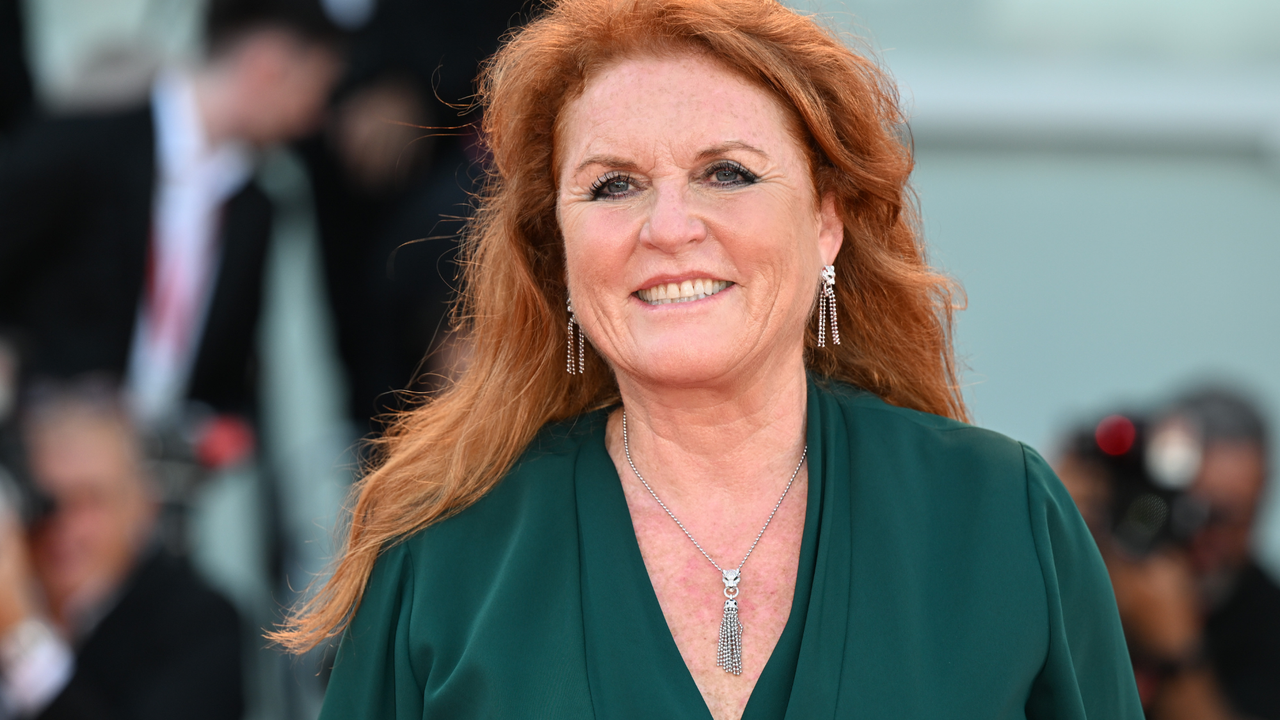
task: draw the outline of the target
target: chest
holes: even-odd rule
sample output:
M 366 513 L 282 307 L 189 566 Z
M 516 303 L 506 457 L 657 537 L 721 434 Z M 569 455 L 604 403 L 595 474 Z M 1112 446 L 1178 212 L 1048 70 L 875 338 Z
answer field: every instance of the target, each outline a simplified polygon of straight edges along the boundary
M 651 583 L 671 635 L 714 719 L 739 719 L 787 623 L 794 596 L 805 517 L 807 479 L 801 474 L 763 534 L 759 534 L 771 507 L 761 507 L 758 512 L 725 513 L 725 517 L 692 516 L 684 525 L 702 547 L 701 551 L 643 487 L 624 487 L 635 535 Z M 703 550 L 723 569 L 737 568 L 758 534 L 760 539 L 742 567 L 736 600 L 742 632 L 742 672 L 735 676 L 717 665 L 721 626 L 725 619 L 726 589 L 721 573 L 703 554 Z

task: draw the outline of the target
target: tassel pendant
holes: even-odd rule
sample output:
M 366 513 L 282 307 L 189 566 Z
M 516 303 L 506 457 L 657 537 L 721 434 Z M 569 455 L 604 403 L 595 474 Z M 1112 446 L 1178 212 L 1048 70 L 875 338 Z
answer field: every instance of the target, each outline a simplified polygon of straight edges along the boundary
M 723 668 L 725 672 L 740 676 L 742 669 L 742 626 L 739 620 L 737 603 L 736 599 L 727 599 L 724 606 L 724 613 L 720 630 L 717 660 L 717 666 Z
M 739 620 L 737 598 L 739 591 L 737 586 L 740 580 L 739 570 L 735 569 L 722 570 L 722 579 L 725 585 L 724 592 L 726 597 L 718 644 L 717 667 L 723 668 L 725 672 L 739 676 L 742 671 L 742 626 Z

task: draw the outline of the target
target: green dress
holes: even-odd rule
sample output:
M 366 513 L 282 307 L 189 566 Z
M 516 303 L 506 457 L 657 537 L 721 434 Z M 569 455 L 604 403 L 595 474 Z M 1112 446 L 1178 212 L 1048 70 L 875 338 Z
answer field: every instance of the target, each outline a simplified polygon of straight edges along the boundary
M 928 414 L 897 408 L 853 387 L 810 382 L 808 396 L 809 491 L 792 613 L 745 709 L 744 720 L 850 718 L 988 720 L 1011 718 L 1143 718 L 1105 566 L 1069 495 L 1036 452 L 1001 435 Z M 605 447 L 605 411 L 546 427 L 504 481 L 472 507 L 387 549 L 377 562 L 358 612 L 342 639 L 321 716 L 322 720 L 438 718 L 709 719 L 709 712 L 673 641 L 643 564 L 618 475 Z

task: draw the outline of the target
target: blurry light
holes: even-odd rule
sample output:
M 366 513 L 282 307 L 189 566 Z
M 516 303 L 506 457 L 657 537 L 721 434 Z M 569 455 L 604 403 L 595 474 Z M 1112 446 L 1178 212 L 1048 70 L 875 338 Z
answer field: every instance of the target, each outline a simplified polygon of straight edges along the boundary
M 1203 452 L 1199 435 L 1186 419 L 1174 417 L 1157 428 L 1147 448 L 1145 460 L 1147 468 L 1156 484 L 1165 489 L 1179 491 L 1188 488 L 1199 473 L 1203 457 Z
M 198 459 L 203 466 L 216 470 L 236 465 L 246 460 L 253 452 L 255 444 L 253 429 L 248 423 L 232 415 L 218 415 L 211 419 L 201 427 L 195 450 Z
M 1136 427 L 1130 419 L 1121 415 L 1112 415 L 1103 419 L 1098 425 L 1095 431 L 1095 439 L 1099 448 L 1108 455 L 1117 456 L 1127 453 L 1133 446 L 1136 439 Z
M 369 20 L 375 9 L 375 0 L 322 0 L 321 4 L 330 20 L 344 30 L 353 31 L 363 27 Z

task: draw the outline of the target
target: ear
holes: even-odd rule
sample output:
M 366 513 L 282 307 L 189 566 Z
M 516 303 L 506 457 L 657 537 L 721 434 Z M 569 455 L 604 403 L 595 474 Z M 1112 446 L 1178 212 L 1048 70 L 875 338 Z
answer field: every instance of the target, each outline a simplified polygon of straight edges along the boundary
M 835 193 L 827 193 L 822 198 L 819 210 L 820 228 L 818 242 L 819 252 L 824 265 L 834 264 L 835 259 L 842 245 L 844 234 L 844 226 L 837 210 Z

